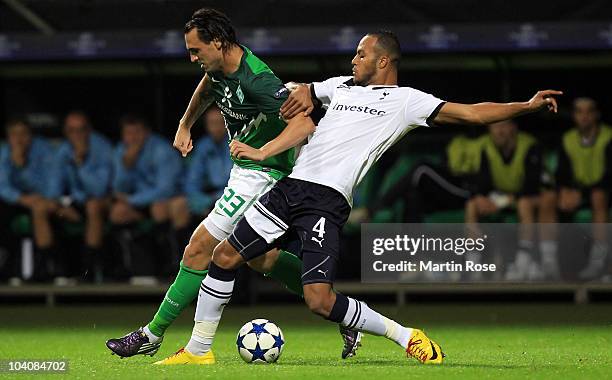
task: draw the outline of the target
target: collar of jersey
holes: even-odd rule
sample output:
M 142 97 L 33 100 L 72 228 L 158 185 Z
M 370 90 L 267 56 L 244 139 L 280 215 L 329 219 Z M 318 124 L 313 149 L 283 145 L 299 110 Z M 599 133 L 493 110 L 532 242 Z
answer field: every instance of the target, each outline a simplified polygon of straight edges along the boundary
M 240 64 L 238 68 L 235 72 L 225 75 L 225 77 L 231 79 L 237 77 L 242 68 L 244 67 L 246 59 L 248 55 L 252 54 L 251 52 L 246 46 L 239 44 L 243 51 L 243 54 L 241 58 Z
M 396 85 L 368 85 L 367 87 L 371 88 L 373 90 L 383 89 L 390 88 L 397 88 L 400 86 Z

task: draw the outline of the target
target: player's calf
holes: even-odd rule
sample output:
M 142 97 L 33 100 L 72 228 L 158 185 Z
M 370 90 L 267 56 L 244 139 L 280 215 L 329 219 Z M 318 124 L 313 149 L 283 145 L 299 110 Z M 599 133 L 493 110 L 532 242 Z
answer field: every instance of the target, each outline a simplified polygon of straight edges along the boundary
M 353 331 L 360 331 L 379 336 L 383 336 L 399 345 L 405 350 L 409 357 L 414 357 L 422 363 L 431 364 L 441 364 L 444 356 L 438 344 L 432 341 L 420 330 L 405 327 L 396 322 L 373 310 L 364 302 L 337 293 L 333 307 L 327 319 L 338 323 L 345 329 Z
M 279 251 L 275 249 L 268 252 L 264 255 L 257 257 L 247 262 L 250 268 L 258 272 L 266 274 L 272 271 L 274 267 L 279 256 Z
M 325 318 L 329 317 L 335 302 L 336 298 L 335 294 L 332 289 L 331 284 L 327 283 L 315 283 L 304 285 L 304 299 L 310 311 Z

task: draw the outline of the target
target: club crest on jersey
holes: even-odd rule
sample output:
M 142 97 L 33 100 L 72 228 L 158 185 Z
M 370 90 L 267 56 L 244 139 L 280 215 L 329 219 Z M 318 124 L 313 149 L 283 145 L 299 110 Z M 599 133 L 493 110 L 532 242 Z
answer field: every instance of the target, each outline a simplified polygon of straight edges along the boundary
M 275 100 L 276 99 L 280 99 L 283 95 L 289 91 L 286 87 L 283 87 L 277 91 L 274 95 Z
M 238 86 L 236 90 L 236 95 L 241 103 L 243 103 L 244 99 L 244 95 L 240 85 L 239 83 Z
M 224 89 L 224 93 L 223 97 L 221 101 L 223 103 L 227 103 L 228 107 L 232 108 L 232 104 L 230 100 L 231 96 L 232 98 L 232 93 L 229 87 L 227 85 Z

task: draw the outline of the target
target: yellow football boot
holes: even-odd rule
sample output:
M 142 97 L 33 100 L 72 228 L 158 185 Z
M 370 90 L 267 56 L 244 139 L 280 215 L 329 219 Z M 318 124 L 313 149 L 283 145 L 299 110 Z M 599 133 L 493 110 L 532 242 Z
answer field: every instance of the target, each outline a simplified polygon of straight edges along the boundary
M 154 365 L 174 365 L 187 364 L 204 365 L 215 364 L 215 358 L 212 350 L 201 356 L 194 355 L 187 351 L 183 347 L 174 354 L 162 360 L 155 362 Z
M 445 355 L 442 351 L 440 346 L 432 340 L 427 337 L 424 332 L 418 329 L 413 329 L 406 350 L 407 356 L 415 358 L 424 364 L 442 364 Z

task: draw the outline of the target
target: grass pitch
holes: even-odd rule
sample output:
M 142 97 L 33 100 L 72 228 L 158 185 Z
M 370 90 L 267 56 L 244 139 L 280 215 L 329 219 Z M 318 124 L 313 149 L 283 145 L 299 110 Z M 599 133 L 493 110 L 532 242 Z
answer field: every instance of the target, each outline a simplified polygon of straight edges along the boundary
M 159 353 L 153 358 L 139 356 L 122 360 L 110 354 L 104 344 L 106 339 L 122 335 L 147 322 L 156 306 L 59 306 L 55 308 L 4 306 L 0 308 L 0 359 L 69 359 L 69 371 L 64 374 L 40 374 L 14 375 L 0 372 L 0 378 L 16 378 L 149 379 L 324 379 L 379 380 L 416 378 L 449 379 L 477 378 L 598 379 L 612 378 L 612 305 L 482 305 L 414 305 L 403 308 L 381 307 L 377 309 L 405 324 L 422 328 L 442 346 L 448 357 L 443 366 L 423 366 L 413 359 L 407 360 L 401 348 L 381 337 L 365 336 L 362 347 L 355 358 L 340 360 L 341 342 L 336 326 L 309 314 L 304 306 L 261 306 L 254 308 L 227 306 L 214 347 L 218 364 L 204 367 L 184 366 L 157 367 L 150 363 L 171 354 L 187 342 L 192 326 L 193 308 L 188 309 L 169 330 Z M 282 328 L 286 339 L 285 349 L 278 363 L 271 365 L 247 365 L 239 358 L 235 345 L 236 334 L 242 323 L 257 317 L 272 319 Z

